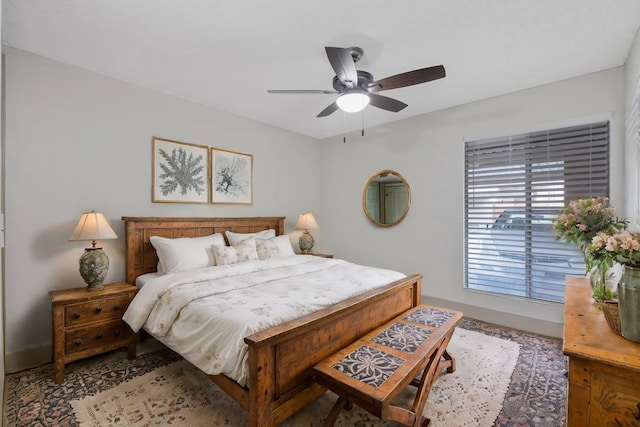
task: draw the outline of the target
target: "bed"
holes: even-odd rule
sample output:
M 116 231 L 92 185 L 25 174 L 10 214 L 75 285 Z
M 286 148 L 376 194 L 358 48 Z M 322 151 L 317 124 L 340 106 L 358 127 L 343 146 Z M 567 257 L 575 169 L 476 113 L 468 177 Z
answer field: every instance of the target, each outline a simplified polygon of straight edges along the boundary
M 248 357 L 248 378 L 245 386 L 224 375 L 209 375 L 210 379 L 248 411 L 250 426 L 276 426 L 326 391 L 315 382 L 312 367 L 319 362 L 402 312 L 420 304 L 421 286 L 421 275 L 410 275 L 295 319 L 260 331 L 245 337 Z M 219 218 L 139 217 L 124 217 L 126 237 L 126 281 L 133 284 L 139 276 L 155 272 L 158 260 L 154 247 L 150 244 L 150 237 L 157 236 L 175 239 L 181 237 L 200 237 L 227 231 L 238 233 L 253 233 L 271 229 L 279 236 L 284 234 L 284 217 Z

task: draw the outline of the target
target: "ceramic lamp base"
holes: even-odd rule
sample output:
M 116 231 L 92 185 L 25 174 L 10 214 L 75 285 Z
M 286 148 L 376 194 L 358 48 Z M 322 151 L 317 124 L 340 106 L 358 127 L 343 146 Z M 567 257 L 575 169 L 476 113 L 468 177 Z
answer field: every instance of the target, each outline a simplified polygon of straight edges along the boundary
M 306 254 L 311 252 L 315 242 L 313 237 L 308 231 L 304 231 L 299 238 L 299 245 L 301 252 L 301 253 Z
M 109 259 L 105 252 L 100 248 L 86 248 L 79 261 L 79 268 L 80 274 L 87 285 L 87 290 L 98 290 L 103 288 L 102 284 L 104 281 L 108 272 L 109 266 Z

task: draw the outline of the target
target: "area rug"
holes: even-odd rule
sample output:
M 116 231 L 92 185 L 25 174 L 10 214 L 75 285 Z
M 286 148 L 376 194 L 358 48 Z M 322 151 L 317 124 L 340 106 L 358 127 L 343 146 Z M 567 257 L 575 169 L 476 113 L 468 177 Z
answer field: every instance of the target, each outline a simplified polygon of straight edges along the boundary
M 181 360 L 160 368 L 100 393 L 70 402 L 77 422 L 81 427 L 116 426 L 186 425 L 193 426 L 244 426 L 248 424 L 247 413 L 198 370 L 185 361 Z M 456 371 L 451 374 L 442 374 L 435 382 L 425 409 L 425 415 L 431 419 L 434 427 L 441 426 L 493 426 L 502 406 L 520 350 L 519 343 L 485 335 L 481 333 L 457 328 L 448 349 L 456 359 Z M 321 426 L 337 397 L 329 392 L 286 421 L 282 426 Z M 352 426 L 356 425 L 383 426 L 396 424 L 383 422 L 355 406 L 352 411 L 343 411 L 335 426 Z M 415 393 L 411 388 L 399 398 L 398 404 L 409 407 Z
M 136 360 L 127 360 L 125 351 L 116 351 L 73 362 L 65 366 L 64 381 L 57 385 L 53 380 L 53 364 L 49 363 L 27 370 L 6 374 L 4 399 L 3 426 L 14 427 L 80 427 L 69 402 L 105 391 L 157 369 L 181 360 L 180 356 L 151 338 L 138 343 Z M 567 393 L 566 360 L 562 350 L 562 339 L 539 335 L 464 317 L 459 326 L 465 329 L 516 342 L 520 345 L 520 353 L 499 415 L 493 427 L 559 427 L 566 425 L 566 407 Z M 365 423 L 357 427 L 367 427 Z

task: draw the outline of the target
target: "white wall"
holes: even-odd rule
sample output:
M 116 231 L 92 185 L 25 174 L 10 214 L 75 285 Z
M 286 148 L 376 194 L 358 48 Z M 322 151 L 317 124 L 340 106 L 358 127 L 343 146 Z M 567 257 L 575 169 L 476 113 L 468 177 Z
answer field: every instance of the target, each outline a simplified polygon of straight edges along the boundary
M 626 216 L 631 218 L 630 228 L 634 231 L 640 231 L 640 192 L 638 176 L 640 172 L 640 165 L 638 165 L 638 144 L 629 139 L 625 147 L 625 183 L 626 185 L 625 196 L 628 202 L 627 205 Z M 640 87 L 640 28 L 636 34 L 634 41 L 631 47 L 625 64 L 624 81 L 625 111 L 625 118 L 628 118 L 632 110 L 632 104 L 639 85 Z M 636 141 L 640 140 L 637 136 Z
M 5 308 L 7 367 L 8 372 L 50 361 L 51 319 L 49 290 L 85 286 L 78 272 L 78 260 L 87 242 L 71 242 L 67 240 L 82 212 L 91 209 L 104 213 L 120 239 L 102 242 L 111 262 L 107 282 L 125 280 L 123 216 L 286 216 L 286 231 L 292 233 L 300 212 L 314 211 L 319 224 L 323 223 L 319 202 L 321 166 L 317 161 L 321 147 L 317 140 L 255 122 L 6 47 L 6 304 Z M 155 136 L 254 154 L 254 201 L 252 206 L 151 203 L 151 140 Z M 316 248 L 322 250 L 322 229 L 313 234 L 317 241 Z
M 591 119 L 611 118 L 611 202 L 624 213 L 623 170 L 623 120 L 622 67 L 581 77 L 473 103 L 366 130 L 364 138 L 357 134 L 349 135 L 345 144 L 341 138 L 326 138 L 323 153 L 326 163 L 331 163 L 331 173 L 324 174 L 323 198 L 323 226 L 331 231 L 325 235 L 326 244 L 340 257 L 358 262 L 396 269 L 406 273 L 422 273 L 424 302 L 434 298 L 468 306 L 470 315 L 502 323 L 516 316 L 525 316 L 517 327 L 535 330 L 544 322 L 549 323 L 546 333 L 561 335 L 563 305 L 531 301 L 463 290 L 463 251 L 464 139 L 494 136 L 584 122 Z M 383 169 L 392 169 L 404 175 L 411 187 L 412 201 L 409 213 L 400 225 L 389 228 L 379 228 L 369 223 L 362 210 L 362 191 L 369 177 Z

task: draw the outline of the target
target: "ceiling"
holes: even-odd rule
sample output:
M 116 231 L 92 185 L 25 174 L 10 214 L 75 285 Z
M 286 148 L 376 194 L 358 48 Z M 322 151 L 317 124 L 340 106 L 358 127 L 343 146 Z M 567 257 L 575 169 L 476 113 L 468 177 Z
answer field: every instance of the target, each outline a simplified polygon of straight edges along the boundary
M 155 90 L 319 139 L 402 119 L 490 97 L 623 65 L 640 22 L 640 0 L 270 0 L 3 0 L 3 44 Z M 336 112 L 322 119 L 315 116 L 336 99 L 336 95 L 293 95 L 267 94 L 267 89 L 332 89 L 333 72 L 325 53 L 324 46 L 359 46 L 365 51 L 356 68 L 369 71 L 377 79 L 420 68 L 444 64 L 447 78 L 381 93 L 409 104 L 402 112 L 393 113 L 370 106 L 360 113 Z

